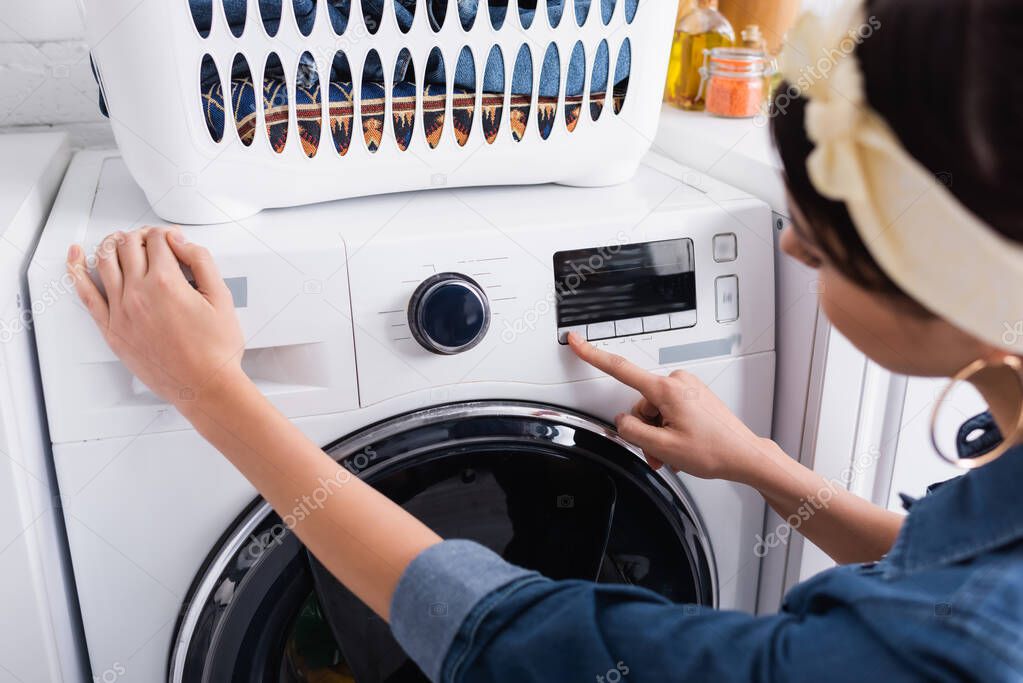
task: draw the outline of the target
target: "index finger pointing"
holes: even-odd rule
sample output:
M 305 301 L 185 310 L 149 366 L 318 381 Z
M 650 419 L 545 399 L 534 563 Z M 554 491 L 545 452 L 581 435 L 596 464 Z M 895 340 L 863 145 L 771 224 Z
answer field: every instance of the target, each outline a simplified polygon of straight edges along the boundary
M 625 384 L 649 396 L 653 391 L 659 378 L 655 375 L 634 364 L 622 356 L 602 350 L 584 340 L 577 333 L 570 333 L 568 339 L 569 345 L 573 351 L 580 359 Z

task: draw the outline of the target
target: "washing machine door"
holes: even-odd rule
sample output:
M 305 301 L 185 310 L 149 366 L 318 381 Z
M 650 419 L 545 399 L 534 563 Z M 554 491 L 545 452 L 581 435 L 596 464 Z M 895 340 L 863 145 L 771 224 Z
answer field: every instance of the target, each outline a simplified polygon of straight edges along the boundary
M 646 587 L 674 601 L 716 606 L 716 579 L 707 534 L 690 498 L 675 476 L 650 469 L 637 451 L 600 422 L 561 409 L 529 403 L 477 402 L 442 406 L 395 418 L 333 443 L 326 450 L 353 473 L 366 480 L 446 538 L 474 539 L 510 561 L 557 579 L 570 578 Z M 336 580 L 310 555 L 268 504 L 258 500 L 225 535 L 195 582 L 181 619 L 169 667 L 169 681 L 188 683 L 234 681 L 400 683 L 427 681 L 394 641 L 387 626 Z

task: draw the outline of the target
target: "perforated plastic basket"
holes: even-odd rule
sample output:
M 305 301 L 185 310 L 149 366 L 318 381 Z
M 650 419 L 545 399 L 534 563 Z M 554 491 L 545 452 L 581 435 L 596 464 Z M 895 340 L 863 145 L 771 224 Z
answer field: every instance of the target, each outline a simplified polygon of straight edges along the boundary
M 615 184 L 630 179 L 655 135 L 676 2 L 665 0 L 534 0 L 496 0 L 220 0 L 121 0 L 82 0 L 88 37 L 117 143 L 129 168 L 162 219 L 183 223 L 213 223 L 239 219 L 265 208 L 432 187 L 552 182 L 586 186 Z

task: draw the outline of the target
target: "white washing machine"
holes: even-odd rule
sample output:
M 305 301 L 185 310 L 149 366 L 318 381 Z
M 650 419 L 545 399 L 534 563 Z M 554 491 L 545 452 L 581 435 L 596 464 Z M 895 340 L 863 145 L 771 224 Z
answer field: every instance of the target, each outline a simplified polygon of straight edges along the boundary
M 80 649 L 81 635 L 67 546 L 47 434 L 41 386 L 38 373 L 26 273 L 33 251 L 70 158 L 66 134 L 0 134 L 0 606 L 0 683 L 27 681 L 43 683 L 78 682 L 85 673 L 84 657 Z
M 684 367 L 701 377 L 760 435 L 770 432 L 775 365 L 772 215 L 764 203 L 652 155 L 633 182 L 608 189 L 574 189 L 552 186 L 439 191 L 386 196 L 266 212 L 240 223 L 185 228 L 189 239 L 210 247 L 232 292 L 247 342 L 243 366 L 268 397 L 312 439 L 448 537 L 472 538 L 547 574 L 647 586 L 674 599 L 754 611 L 760 566 L 754 550 L 766 509 L 757 493 L 740 486 L 654 472 L 607 426 L 637 395 L 579 362 L 559 340 L 570 327 L 655 372 Z M 37 322 L 37 340 L 55 460 L 93 676 L 138 681 L 307 680 L 422 681 L 378 622 L 310 558 L 243 478 L 172 409 L 140 385 L 114 357 L 73 295 L 55 300 Z M 159 223 L 116 153 L 83 152 L 74 159 L 33 261 L 31 295 L 42 297 L 46 282 L 63 271 L 67 245 L 74 240 L 91 248 L 110 231 Z

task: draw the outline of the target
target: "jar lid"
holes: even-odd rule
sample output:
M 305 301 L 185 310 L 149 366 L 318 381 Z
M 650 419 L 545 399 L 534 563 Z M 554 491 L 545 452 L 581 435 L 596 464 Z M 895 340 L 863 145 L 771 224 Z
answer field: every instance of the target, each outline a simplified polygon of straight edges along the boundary
M 708 64 L 712 75 L 750 75 L 761 76 L 766 74 L 768 67 L 768 57 L 764 51 L 750 48 L 719 48 L 710 49 Z
M 758 24 L 750 24 L 740 32 L 742 43 L 741 47 L 760 50 L 764 50 L 766 46 L 766 40 Z

